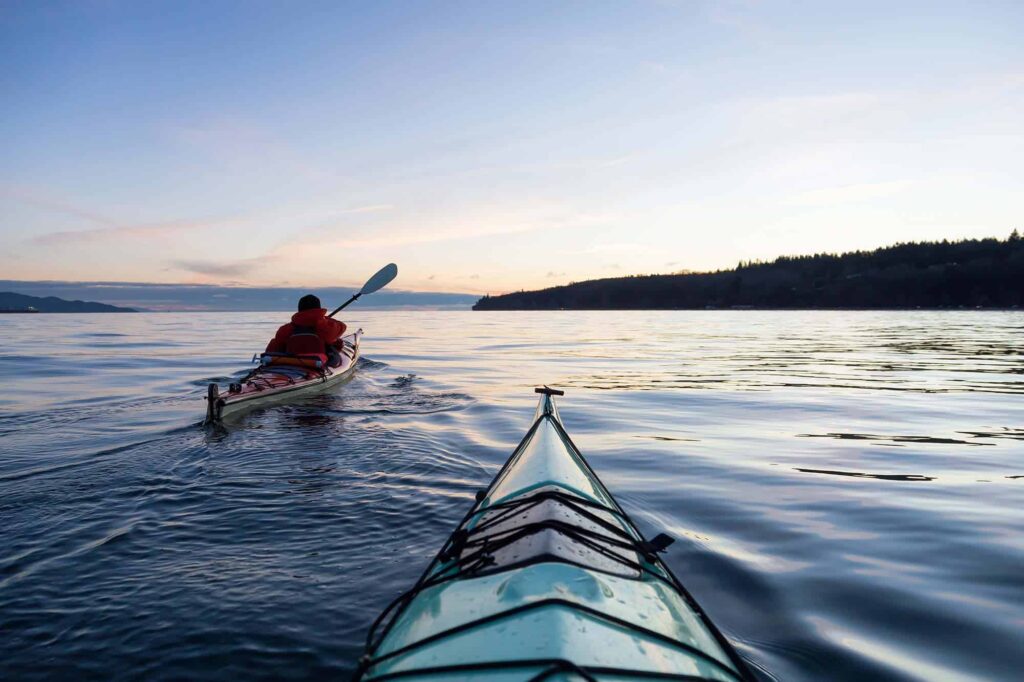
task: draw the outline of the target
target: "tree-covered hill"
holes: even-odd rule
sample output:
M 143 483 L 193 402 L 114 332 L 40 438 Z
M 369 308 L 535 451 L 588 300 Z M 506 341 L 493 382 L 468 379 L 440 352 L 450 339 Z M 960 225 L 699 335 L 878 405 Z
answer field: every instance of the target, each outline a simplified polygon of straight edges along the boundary
M 51 296 L 45 297 L 30 296 L 13 292 L 0 292 L 0 312 L 24 312 L 30 309 L 34 312 L 56 312 L 65 313 L 96 312 L 136 312 L 134 309 L 114 306 L 101 303 L 77 300 L 71 301 Z
M 473 310 L 634 309 L 767 308 L 925 308 L 992 307 L 1007 308 L 1024 306 L 1024 241 L 1016 230 L 1005 241 L 997 238 L 899 244 L 870 251 L 780 257 L 770 262 L 741 262 L 736 269 L 705 273 L 638 276 L 592 280 L 541 290 L 482 297 L 474 306 Z

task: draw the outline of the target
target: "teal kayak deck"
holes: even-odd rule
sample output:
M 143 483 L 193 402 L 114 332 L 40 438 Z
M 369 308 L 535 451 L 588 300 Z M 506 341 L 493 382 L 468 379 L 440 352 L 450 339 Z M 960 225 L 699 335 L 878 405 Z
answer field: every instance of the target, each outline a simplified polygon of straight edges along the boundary
M 477 501 L 412 590 L 397 599 L 373 626 L 355 678 L 365 680 L 391 679 L 520 681 L 533 680 L 627 680 L 668 679 L 734 681 L 754 680 L 751 671 L 656 554 L 671 542 L 666 536 L 645 540 L 575 447 L 561 423 L 550 389 L 537 389 L 543 394 L 532 427 L 488 488 L 477 495 Z

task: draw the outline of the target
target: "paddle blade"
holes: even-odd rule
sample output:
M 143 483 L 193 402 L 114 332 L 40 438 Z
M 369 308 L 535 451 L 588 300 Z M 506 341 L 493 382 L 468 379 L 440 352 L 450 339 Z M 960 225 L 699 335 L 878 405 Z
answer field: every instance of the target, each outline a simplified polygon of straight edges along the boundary
M 391 263 L 381 269 L 366 282 L 360 291 L 360 295 L 369 294 L 374 292 L 382 288 L 394 280 L 398 273 L 397 264 Z

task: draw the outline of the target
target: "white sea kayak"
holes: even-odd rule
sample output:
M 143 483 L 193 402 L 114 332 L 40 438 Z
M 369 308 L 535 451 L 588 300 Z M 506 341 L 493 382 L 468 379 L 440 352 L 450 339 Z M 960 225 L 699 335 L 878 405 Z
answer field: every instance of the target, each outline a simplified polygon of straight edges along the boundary
M 646 541 L 585 460 L 564 429 L 552 397 L 563 393 L 545 387 L 531 428 L 487 489 L 477 492 L 477 500 L 414 587 L 394 601 L 371 628 L 366 649 L 355 674 L 355 680 L 434 680 L 513 682 L 549 680 L 630 681 L 662 679 L 731 682 L 755 680 L 752 671 L 658 556 L 673 540 L 664 534 Z
M 300 359 L 265 357 L 259 366 L 239 381 L 228 386 L 225 391 L 215 383 L 209 384 L 207 396 L 206 423 L 215 423 L 254 407 L 295 399 L 301 396 L 321 391 L 345 382 L 354 374 L 359 358 L 359 343 L 363 333 L 361 329 L 342 338 L 343 346 L 340 351 L 342 362 L 340 366 L 334 368 L 322 366 L 316 362 Z

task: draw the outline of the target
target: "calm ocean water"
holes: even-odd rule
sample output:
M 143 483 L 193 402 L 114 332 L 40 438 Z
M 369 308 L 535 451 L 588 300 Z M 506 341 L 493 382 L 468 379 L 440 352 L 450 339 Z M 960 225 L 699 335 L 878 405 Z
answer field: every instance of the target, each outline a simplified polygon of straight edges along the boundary
M 352 382 L 324 395 L 251 413 L 224 429 L 201 428 L 205 383 L 237 376 L 287 314 L 3 315 L 0 325 L 0 678 L 203 679 L 344 677 L 352 668 L 369 624 L 392 598 L 411 584 L 528 427 L 534 406 L 533 386 L 544 382 L 568 391 L 559 404 L 568 429 L 610 489 L 648 534 L 666 532 L 677 538 L 666 560 L 744 656 L 773 680 L 1018 680 L 1024 663 L 1024 312 L 763 312 L 741 311 L 586 313 L 352 312 L 347 321 L 366 330 L 362 365 Z

